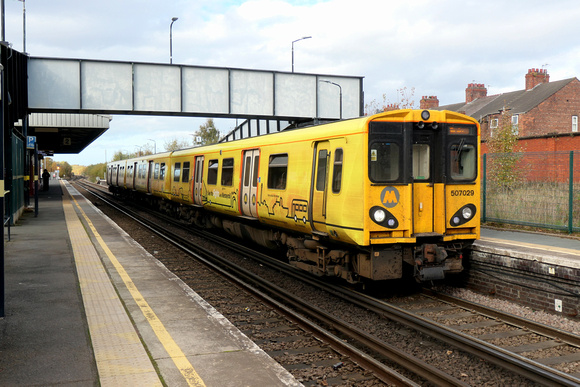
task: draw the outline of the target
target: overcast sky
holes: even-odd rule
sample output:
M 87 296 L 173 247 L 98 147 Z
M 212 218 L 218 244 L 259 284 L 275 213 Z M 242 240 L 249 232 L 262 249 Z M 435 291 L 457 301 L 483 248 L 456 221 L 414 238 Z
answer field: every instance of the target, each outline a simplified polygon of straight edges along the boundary
M 580 2 L 576 0 L 477 0 L 412 0 L 400 1 L 378 0 L 286 0 L 225 1 L 213 0 L 83 0 L 26 0 L 26 50 L 31 56 L 169 63 L 169 27 L 172 17 L 180 18 L 173 24 L 173 64 L 180 64 L 280 71 L 291 71 L 291 42 L 304 36 L 313 38 L 295 43 L 295 72 L 364 77 L 365 104 L 371 101 L 394 103 L 400 101 L 396 90 L 405 88 L 417 108 L 422 95 L 436 95 L 442 105 L 464 101 L 467 83 L 485 83 L 489 95 L 524 89 L 524 77 L 529 68 L 546 68 L 552 81 L 579 76 L 580 70 Z M 207 119 L 184 117 L 113 116 L 109 130 L 79 155 L 56 154 L 54 160 L 87 165 L 109 160 L 115 151 L 135 152 L 139 146 L 156 144 L 158 151 L 162 151 L 164 143 L 173 138 L 188 139 Z M 23 1 L 5 0 L 5 38 L 18 52 L 23 50 Z M 215 120 L 223 135 L 234 128 L 235 120 Z

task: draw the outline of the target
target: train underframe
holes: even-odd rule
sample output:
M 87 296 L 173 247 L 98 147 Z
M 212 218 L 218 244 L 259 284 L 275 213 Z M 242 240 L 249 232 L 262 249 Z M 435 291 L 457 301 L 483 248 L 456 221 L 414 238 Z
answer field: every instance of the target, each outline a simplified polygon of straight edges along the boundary
M 369 280 L 376 281 L 399 279 L 409 275 L 419 282 L 424 282 L 444 279 L 449 274 L 458 274 L 464 270 L 463 259 L 470 250 L 473 240 L 448 242 L 441 242 L 441 236 L 432 236 L 417 238 L 417 244 L 373 245 L 367 248 L 354 248 L 348 245 L 340 245 L 333 242 L 308 235 L 294 235 L 284 231 L 241 222 L 234 218 L 223 217 L 206 211 L 202 208 L 182 205 L 166 200 L 162 200 L 150 195 L 139 195 L 140 199 L 155 209 L 200 227 L 208 229 L 217 228 L 242 240 L 250 240 L 259 245 L 271 249 L 286 249 L 287 260 L 291 265 L 319 276 L 338 277 L 350 283 L 357 283 Z M 135 200 L 135 191 L 120 193 L 130 197 Z

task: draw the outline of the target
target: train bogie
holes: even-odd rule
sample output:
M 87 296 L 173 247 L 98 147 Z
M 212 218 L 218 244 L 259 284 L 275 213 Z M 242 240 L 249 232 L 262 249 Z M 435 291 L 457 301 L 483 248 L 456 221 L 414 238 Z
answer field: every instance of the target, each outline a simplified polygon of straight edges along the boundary
M 318 275 L 337 276 L 352 282 L 401 278 L 409 267 L 419 280 L 434 280 L 462 270 L 462 260 L 472 241 L 479 237 L 479 184 L 478 180 L 479 126 L 475 120 L 452 112 L 401 110 L 367 117 L 247 139 L 184 150 L 127 161 L 109 164 L 107 180 L 114 191 L 135 190 L 161 202 L 166 211 L 204 227 L 218 227 L 235 236 L 253 240 L 264 246 L 286 248 L 289 263 Z M 119 179 L 119 171 L 134 166 L 140 177 Z

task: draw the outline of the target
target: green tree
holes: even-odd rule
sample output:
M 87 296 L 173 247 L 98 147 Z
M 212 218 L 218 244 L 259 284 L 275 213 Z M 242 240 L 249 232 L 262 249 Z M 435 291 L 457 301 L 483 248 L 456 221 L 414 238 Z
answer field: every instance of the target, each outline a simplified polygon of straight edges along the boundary
M 191 147 L 191 143 L 186 139 L 180 139 L 174 138 L 165 142 L 164 143 L 164 147 L 167 152 L 168 150 L 168 152 L 186 148 Z
M 199 143 L 194 145 L 207 145 L 217 143 L 219 139 L 220 134 L 218 130 L 215 126 L 213 119 L 208 119 L 206 123 L 200 126 L 199 130 L 195 132 L 194 136 L 200 138 L 201 140 Z
M 98 163 L 100 164 L 95 164 L 87 166 L 84 171 L 84 176 L 88 179 L 93 182 L 97 182 L 97 178 L 101 179 L 105 179 L 106 163 Z
M 128 159 L 132 157 L 132 154 L 127 152 L 121 151 L 116 151 L 113 155 L 111 162 L 112 161 L 117 161 L 124 160 Z
M 389 103 L 387 98 L 386 93 L 382 94 L 382 100 L 378 101 L 375 99 L 371 100 L 369 103 L 365 104 L 365 115 L 372 115 L 384 112 L 384 111 L 400 109 L 414 109 L 414 96 L 415 88 L 413 87 L 410 88 L 404 87 L 397 90 L 397 102 Z
M 72 167 L 68 162 L 64 161 L 65 162 L 59 162 L 58 161 L 57 166 L 59 169 L 59 176 L 62 178 L 70 178 L 72 175 Z
M 509 108 L 504 108 L 498 121 L 498 126 L 487 140 L 488 150 L 489 154 L 488 159 L 488 177 L 498 188 L 502 188 L 510 190 L 520 181 L 524 173 L 524 169 L 520 164 L 522 148 L 518 143 L 519 138 L 517 126 L 512 124 L 512 115 L 509 111 Z

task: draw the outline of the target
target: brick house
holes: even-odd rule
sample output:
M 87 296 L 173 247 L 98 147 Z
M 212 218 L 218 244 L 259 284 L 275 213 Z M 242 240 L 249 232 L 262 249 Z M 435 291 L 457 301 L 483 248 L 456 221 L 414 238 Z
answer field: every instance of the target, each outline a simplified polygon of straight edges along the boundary
M 467 85 L 465 102 L 441 106 L 436 96 L 424 96 L 420 102 L 420 108 L 425 109 L 450 110 L 466 114 L 480 121 L 482 140 L 485 142 L 501 122 L 501 115 L 507 112 L 511 115 L 512 122 L 520 138 L 519 142 L 526 152 L 541 151 L 561 151 L 580 150 L 580 132 L 578 118 L 580 114 L 580 81 L 576 78 L 572 78 L 550 82 L 550 77 L 545 69 L 529 69 L 525 77 L 525 89 L 511 92 L 488 96 L 486 87 L 482 84 L 471 83 Z M 484 143 L 482 147 L 482 153 L 487 153 L 487 148 Z

